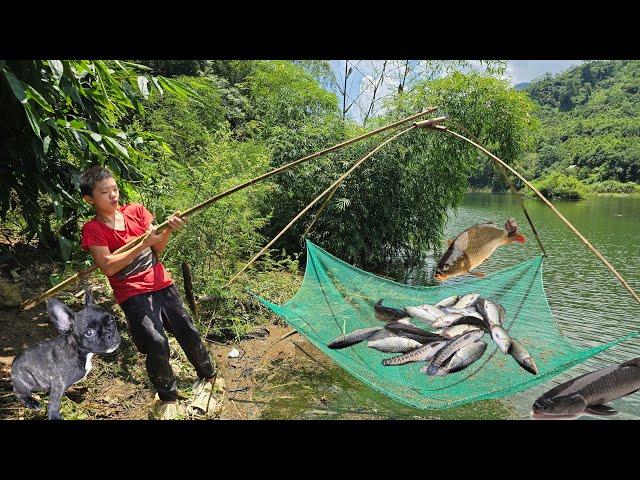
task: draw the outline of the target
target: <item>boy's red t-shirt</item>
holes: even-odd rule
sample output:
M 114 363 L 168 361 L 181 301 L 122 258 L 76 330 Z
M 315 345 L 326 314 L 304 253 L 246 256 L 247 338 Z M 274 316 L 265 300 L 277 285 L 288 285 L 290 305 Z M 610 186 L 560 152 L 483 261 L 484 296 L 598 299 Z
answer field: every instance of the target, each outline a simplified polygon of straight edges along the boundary
M 116 301 L 119 305 L 134 295 L 156 291 L 171 285 L 173 280 L 163 264 L 158 261 L 157 256 L 150 247 L 140 253 L 129 265 L 108 278 L 114 292 Z M 81 246 L 83 250 L 88 251 L 90 246 L 106 246 L 113 252 L 135 238 L 144 234 L 153 220 L 153 215 L 141 204 L 126 204 L 119 209 L 124 218 L 125 230 L 119 231 L 94 218 L 83 225 L 82 232 Z

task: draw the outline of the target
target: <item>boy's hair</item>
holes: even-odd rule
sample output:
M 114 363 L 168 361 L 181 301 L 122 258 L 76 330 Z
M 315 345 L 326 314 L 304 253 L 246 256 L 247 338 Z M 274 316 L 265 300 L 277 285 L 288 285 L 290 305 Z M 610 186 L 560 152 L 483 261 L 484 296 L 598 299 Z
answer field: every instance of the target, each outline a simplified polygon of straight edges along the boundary
M 82 173 L 80 180 L 80 186 L 81 194 L 91 196 L 96 182 L 109 178 L 113 178 L 113 175 L 110 170 L 106 168 L 99 165 L 95 165 Z

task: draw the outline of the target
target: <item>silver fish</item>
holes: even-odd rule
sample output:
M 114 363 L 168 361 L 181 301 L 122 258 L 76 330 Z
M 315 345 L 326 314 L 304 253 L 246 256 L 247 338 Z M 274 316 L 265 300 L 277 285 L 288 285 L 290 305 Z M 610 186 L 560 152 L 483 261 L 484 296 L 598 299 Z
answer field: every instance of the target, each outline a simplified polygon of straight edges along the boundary
M 476 293 L 471 295 L 471 293 L 463 296 L 455 303 L 452 307 L 457 309 L 464 308 L 471 306 L 476 302 L 480 295 Z
M 475 317 L 479 319 L 483 319 L 482 315 L 472 306 L 473 307 L 469 307 L 460 309 L 453 308 L 451 307 L 443 310 L 447 313 L 458 313 L 467 316 Z
M 618 365 L 605 368 L 579 376 L 550 390 L 538 398 L 534 403 L 532 409 L 532 418 L 576 418 L 581 415 L 587 414 L 594 415 L 615 415 L 617 412 L 604 404 L 615 399 L 628 395 L 640 390 L 640 358 L 636 358 Z
M 442 335 L 446 338 L 450 339 L 461 335 L 468 332 L 477 330 L 481 330 L 481 328 L 477 326 L 466 324 L 459 324 L 454 326 L 448 327 L 444 329 Z
M 511 339 L 507 332 L 499 325 L 495 325 L 490 328 L 491 337 L 503 353 L 507 354 L 511 345 Z
M 369 341 L 366 346 L 387 353 L 405 353 L 422 346 L 421 342 L 411 339 L 393 335 L 388 337 L 377 340 Z
M 430 343 L 402 355 L 386 359 L 382 361 L 382 364 L 386 366 L 402 365 L 410 362 L 429 361 L 440 349 L 444 347 L 447 342 L 445 341 L 438 341 L 440 342 Z
M 435 375 L 438 371 L 452 355 L 461 348 L 480 339 L 484 333 L 480 330 L 466 333 L 461 336 L 451 340 L 434 356 L 430 364 L 422 369 L 421 371 L 430 375 Z
M 504 309 L 500 306 L 498 308 L 498 304 L 487 299 L 481 298 L 475 305 L 476 309 L 489 324 L 491 326 L 497 325 L 501 325 L 504 318 Z
M 328 344 L 328 347 L 334 349 L 339 349 L 354 345 L 370 337 L 375 333 L 384 329 L 383 327 L 373 327 L 369 328 L 359 329 L 348 334 L 344 335 L 338 337 Z
M 404 307 L 404 311 L 412 317 L 426 322 L 431 323 L 436 320 L 436 319 L 445 315 L 445 313 L 439 309 L 430 305 L 429 304 L 428 308 L 423 308 L 423 306 L 408 306 Z
M 383 328 L 382 330 L 376 332 L 366 340 L 371 341 L 379 340 L 390 337 L 395 335 L 394 333 Z
M 483 341 L 477 341 L 465 346 L 460 349 L 454 354 L 446 365 L 438 370 L 435 376 L 441 376 L 460 371 L 466 368 L 482 357 L 487 347 L 487 343 Z
M 455 304 L 459 301 L 460 297 L 459 295 L 454 295 L 441 300 L 435 304 L 435 307 L 440 309 L 453 306 Z
M 442 340 L 440 336 L 422 329 L 410 324 L 403 324 L 399 322 L 393 322 L 385 325 L 385 329 L 388 330 L 398 336 L 413 339 L 423 344 L 435 341 Z
M 516 340 L 512 338 L 510 348 L 508 352 L 517 362 L 521 366 L 526 370 L 534 375 L 538 375 L 538 369 L 533 359 L 528 351 Z
M 431 324 L 433 328 L 437 328 L 446 327 L 450 326 L 453 322 L 463 317 L 463 315 L 459 313 L 450 313 L 441 317 L 436 320 Z
M 490 333 L 490 328 L 487 322 L 483 318 L 479 318 L 475 316 L 465 316 L 453 322 L 450 326 L 451 327 L 462 324 L 471 325 L 478 327 L 486 332 Z
M 375 317 L 379 320 L 387 322 L 397 321 L 402 318 L 406 317 L 406 313 L 402 310 L 382 305 L 383 299 L 380 299 L 374 306 Z

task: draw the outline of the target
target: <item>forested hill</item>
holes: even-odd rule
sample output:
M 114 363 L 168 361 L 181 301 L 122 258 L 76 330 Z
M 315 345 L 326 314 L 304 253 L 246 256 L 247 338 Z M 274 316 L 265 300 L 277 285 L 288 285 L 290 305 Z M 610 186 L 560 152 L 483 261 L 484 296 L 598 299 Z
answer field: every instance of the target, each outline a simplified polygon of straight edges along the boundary
M 529 172 L 538 178 L 553 170 L 569 171 L 580 179 L 592 182 L 611 180 L 640 182 L 640 61 L 592 61 L 572 68 L 556 76 L 548 75 L 530 83 L 525 90 L 539 106 L 537 113 L 541 121 L 541 132 L 536 147 L 535 171 Z

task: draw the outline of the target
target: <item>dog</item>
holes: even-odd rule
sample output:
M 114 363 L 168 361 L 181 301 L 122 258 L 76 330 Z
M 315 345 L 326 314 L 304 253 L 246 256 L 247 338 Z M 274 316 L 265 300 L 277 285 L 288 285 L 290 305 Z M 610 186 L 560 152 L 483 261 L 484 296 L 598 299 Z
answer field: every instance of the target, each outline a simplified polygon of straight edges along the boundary
M 64 420 L 59 411 L 62 397 L 70 386 L 84 379 L 92 368 L 91 360 L 94 354 L 105 354 L 113 352 L 120 346 L 121 337 L 117 330 L 116 317 L 96 305 L 90 290 L 85 288 L 85 308 L 75 313 L 62 302 L 53 298 L 46 302 L 47 310 L 50 318 L 61 335 L 54 339 L 43 341 L 29 347 L 14 358 L 11 370 L 11 380 L 14 393 L 27 408 L 39 410 L 40 404 L 31 396 L 34 391 L 49 392 L 48 420 Z

